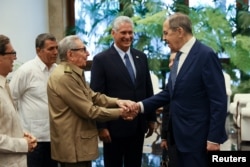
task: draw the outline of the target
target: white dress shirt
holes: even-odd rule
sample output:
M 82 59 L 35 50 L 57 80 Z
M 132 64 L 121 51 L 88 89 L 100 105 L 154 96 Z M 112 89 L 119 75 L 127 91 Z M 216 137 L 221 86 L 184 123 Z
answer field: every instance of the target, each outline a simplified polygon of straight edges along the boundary
M 132 66 L 134 73 L 136 79 L 136 68 L 135 67 L 133 58 L 130 52 L 130 47 L 127 51 L 127 52 L 122 51 L 120 48 L 119 49 L 115 43 L 114 46 L 116 50 L 120 56 L 125 66 L 126 66 L 126 61 L 125 63 L 124 55 L 127 53 L 128 56 Z
M 178 72 L 180 71 L 180 69 L 182 66 L 187 57 L 187 55 L 188 55 L 196 40 L 195 37 L 192 37 L 188 42 L 183 45 L 179 51 L 183 53 L 181 55 L 180 57 L 178 67 L 177 74 L 178 76 Z
M 34 59 L 27 62 L 20 67 L 13 75 L 10 82 L 10 87 L 13 98 L 16 104 L 18 109 L 18 113 L 20 114 L 22 124 L 24 129 L 33 135 L 37 138 L 38 142 L 45 141 L 50 141 L 49 112 L 48 107 L 47 86 L 47 82 L 50 75 L 53 70 L 56 66 L 55 63 L 49 70 L 47 67 L 41 60 L 37 55 Z

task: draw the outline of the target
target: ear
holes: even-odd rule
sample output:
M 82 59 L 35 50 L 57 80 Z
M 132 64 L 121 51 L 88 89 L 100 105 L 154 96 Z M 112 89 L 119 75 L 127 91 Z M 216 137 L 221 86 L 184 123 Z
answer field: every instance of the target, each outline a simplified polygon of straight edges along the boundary
M 67 60 L 71 60 L 72 58 L 72 53 L 69 49 L 66 54 L 67 54 L 66 58 L 67 56 Z
M 115 32 L 112 28 L 111 33 L 111 35 L 114 36 Z
M 41 48 L 37 47 L 36 49 L 36 53 L 39 53 L 41 50 Z
M 183 36 L 184 34 L 184 29 L 182 27 L 178 27 L 177 30 L 177 31 L 179 35 L 179 36 Z

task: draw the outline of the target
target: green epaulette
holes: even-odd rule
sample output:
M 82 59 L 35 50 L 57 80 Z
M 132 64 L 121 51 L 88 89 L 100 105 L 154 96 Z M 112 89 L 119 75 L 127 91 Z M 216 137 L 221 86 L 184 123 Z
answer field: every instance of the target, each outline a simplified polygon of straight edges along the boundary
M 64 73 L 70 73 L 71 75 L 72 71 L 72 70 L 70 66 L 69 65 L 65 65 L 64 68 Z

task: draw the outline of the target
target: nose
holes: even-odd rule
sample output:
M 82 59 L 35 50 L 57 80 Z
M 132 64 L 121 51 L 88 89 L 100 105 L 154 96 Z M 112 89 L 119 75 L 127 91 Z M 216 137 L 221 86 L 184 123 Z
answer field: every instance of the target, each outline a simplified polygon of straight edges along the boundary
M 17 58 L 17 56 L 16 51 L 12 56 L 13 60 L 16 60 Z
M 86 56 L 88 57 L 90 54 L 88 50 L 86 50 Z
M 54 51 L 55 54 L 58 54 L 58 49 L 57 47 Z
M 164 42 L 165 40 L 166 45 L 168 42 L 168 41 L 164 36 L 163 34 L 163 38 L 162 38 Z

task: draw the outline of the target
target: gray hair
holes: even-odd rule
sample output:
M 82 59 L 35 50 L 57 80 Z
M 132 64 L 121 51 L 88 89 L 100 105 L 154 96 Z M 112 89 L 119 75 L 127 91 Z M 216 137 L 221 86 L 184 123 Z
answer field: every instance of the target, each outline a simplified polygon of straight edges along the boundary
M 70 35 L 68 36 L 67 36 L 60 41 L 58 45 L 58 47 L 59 57 L 61 61 L 66 61 L 67 59 L 67 54 L 68 50 L 73 49 L 77 47 L 77 43 L 76 45 L 75 41 L 80 40 L 82 40 L 76 35 Z
M 132 28 L 134 28 L 134 24 L 131 18 L 130 18 L 126 16 L 118 16 L 114 21 L 112 25 L 112 30 L 117 31 L 119 29 L 121 24 L 124 23 L 128 23 L 132 25 Z
M 56 41 L 56 39 L 54 35 L 49 33 L 41 33 L 43 34 L 39 34 L 36 39 L 35 42 L 35 47 L 38 48 L 44 48 L 45 42 L 47 40 Z
M 184 31 L 190 34 L 192 34 L 192 25 L 191 21 L 188 16 L 182 13 L 177 12 L 177 13 L 174 14 L 169 17 L 168 20 L 170 29 L 174 30 L 179 27 L 181 27 L 185 30 Z

